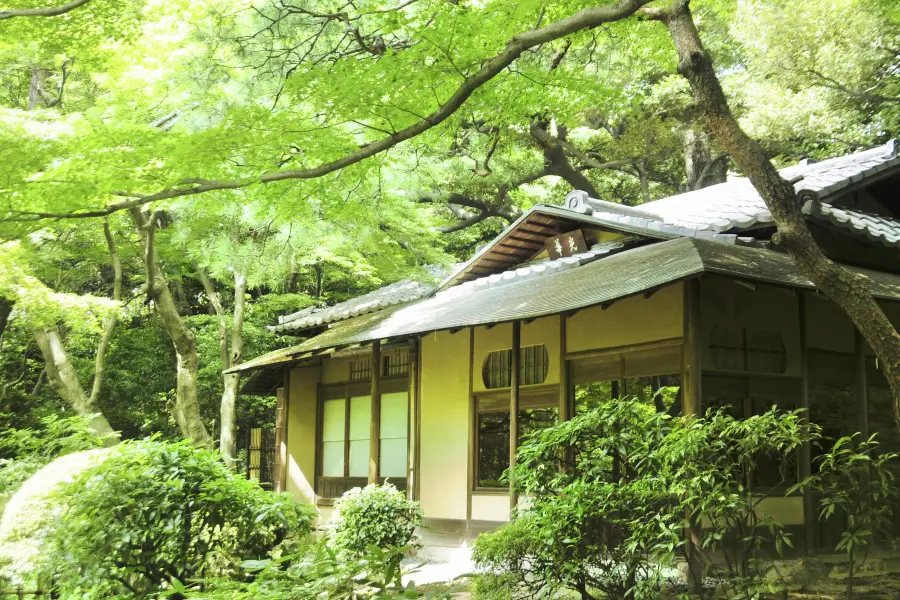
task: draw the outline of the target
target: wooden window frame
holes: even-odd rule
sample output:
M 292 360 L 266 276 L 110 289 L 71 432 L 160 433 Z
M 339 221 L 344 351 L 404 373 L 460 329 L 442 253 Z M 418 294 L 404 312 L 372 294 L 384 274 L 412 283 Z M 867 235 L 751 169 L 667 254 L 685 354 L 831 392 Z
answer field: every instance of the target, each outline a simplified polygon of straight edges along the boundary
M 521 387 L 537 385 L 543 385 L 549 373 L 550 361 L 549 351 L 544 343 L 520 347 L 519 374 Z M 509 389 L 511 380 L 512 358 L 512 348 L 489 352 L 483 361 L 481 371 L 482 382 L 485 388 L 492 391 L 497 390 Z M 496 380 L 500 385 L 490 385 Z
M 362 381 L 357 380 L 331 384 L 319 384 L 317 391 L 317 418 L 316 427 L 314 489 L 316 504 L 323 505 L 330 505 L 338 497 L 322 495 L 320 483 L 325 480 L 359 480 L 364 486 L 368 476 L 351 477 L 349 473 L 350 463 L 349 457 L 350 443 L 350 406 L 352 397 L 369 396 L 371 392 L 370 380 Z M 324 477 L 323 472 L 323 461 L 324 403 L 328 400 L 338 400 L 342 398 L 345 402 L 344 445 L 344 475 L 340 477 Z M 382 379 L 381 388 L 382 393 L 409 392 L 408 376 L 402 375 Z M 397 487 L 404 489 L 407 478 L 403 478 L 403 483 Z M 394 482 L 399 482 L 400 478 L 387 478 Z M 386 478 L 378 477 L 379 483 L 383 483 Z
M 478 485 L 480 466 L 479 462 L 480 452 L 480 414 L 504 414 L 510 412 L 508 402 L 509 387 L 506 388 L 493 388 L 483 392 L 473 394 L 471 398 L 473 414 L 472 429 L 471 433 L 473 441 L 472 445 L 473 457 L 472 477 L 469 486 L 472 493 L 482 495 L 496 495 L 509 496 L 509 487 L 484 487 Z M 542 408 L 559 409 L 559 384 L 531 384 L 520 386 L 521 395 L 526 398 L 531 395 L 538 395 L 543 393 L 556 394 L 555 400 L 545 406 L 527 406 L 519 410 L 527 410 L 533 408 Z M 497 397 L 508 403 L 492 409 L 479 409 L 479 399 Z

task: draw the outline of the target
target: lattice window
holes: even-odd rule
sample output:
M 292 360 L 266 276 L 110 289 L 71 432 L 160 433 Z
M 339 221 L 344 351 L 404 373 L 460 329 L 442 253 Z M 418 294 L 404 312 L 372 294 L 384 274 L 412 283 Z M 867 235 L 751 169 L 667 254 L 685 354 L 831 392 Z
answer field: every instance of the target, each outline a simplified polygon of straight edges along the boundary
M 383 359 L 382 375 L 386 377 L 405 375 L 409 372 L 409 352 L 396 352 L 385 355 Z
M 547 376 L 549 368 L 549 356 L 545 345 L 537 345 L 520 348 L 520 355 L 519 376 L 521 385 L 529 385 L 543 383 Z M 482 375 L 485 387 L 491 389 L 507 387 L 511 386 L 511 349 L 492 352 L 485 358 Z
M 715 368 L 720 370 L 765 373 L 784 373 L 787 368 L 787 353 L 782 336 L 776 331 L 736 328 L 713 327 L 710 334 L 709 347 Z
M 350 381 L 368 380 L 371 378 L 372 372 L 371 359 L 367 358 L 361 358 L 351 363 L 350 376 Z

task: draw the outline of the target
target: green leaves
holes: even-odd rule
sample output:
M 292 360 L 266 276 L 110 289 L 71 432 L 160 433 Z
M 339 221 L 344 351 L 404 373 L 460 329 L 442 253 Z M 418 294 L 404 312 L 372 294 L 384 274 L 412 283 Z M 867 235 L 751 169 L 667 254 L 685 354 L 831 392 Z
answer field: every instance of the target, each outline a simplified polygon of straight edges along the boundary
M 233 573 L 244 560 L 263 560 L 270 551 L 289 536 L 304 538 L 309 532 L 316 513 L 312 507 L 298 505 L 286 494 L 276 495 L 263 491 L 257 484 L 229 471 L 216 455 L 183 442 L 173 444 L 152 440 L 124 443 L 100 465 L 87 471 L 55 493 L 55 498 L 65 515 L 51 533 L 51 550 L 61 590 L 66 593 L 87 589 L 99 594 L 129 592 L 139 597 L 174 587 L 181 588 L 198 578 Z

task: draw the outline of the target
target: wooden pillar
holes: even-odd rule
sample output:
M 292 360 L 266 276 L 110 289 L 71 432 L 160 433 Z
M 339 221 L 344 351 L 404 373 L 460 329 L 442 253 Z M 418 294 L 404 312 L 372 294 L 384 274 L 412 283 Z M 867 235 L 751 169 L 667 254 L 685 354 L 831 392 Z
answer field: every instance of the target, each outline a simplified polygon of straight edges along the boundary
M 809 383 L 807 339 L 806 308 L 806 293 L 801 290 L 798 294 L 798 313 L 800 333 L 800 360 L 801 392 L 799 400 L 799 408 L 803 411 L 802 416 L 808 422 L 810 418 L 810 406 Z M 817 523 L 812 490 L 805 490 L 803 494 L 804 536 L 807 555 L 814 555 L 816 551 L 816 537 Z M 811 449 L 809 444 L 805 443 L 800 448 L 798 457 L 799 463 L 799 476 L 801 481 L 805 479 L 811 475 Z
M 414 500 L 419 501 L 421 497 L 421 448 L 422 400 L 421 386 L 423 366 L 422 344 L 418 338 L 416 341 L 416 368 L 414 385 L 415 393 L 415 408 L 414 447 L 415 456 L 414 460 L 415 480 Z
M 700 280 L 695 278 L 684 282 L 684 294 L 683 309 L 684 327 L 683 334 L 684 346 L 682 376 L 682 415 L 702 416 L 702 391 L 701 387 L 702 365 L 702 356 L 700 312 Z M 689 570 L 688 575 L 692 592 L 701 592 L 703 574 L 701 553 L 700 549 L 701 537 L 699 529 L 695 527 L 689 527 L 686 534 L 686 546 L 685 551 Z M 688 512 L 685 516 L 689 521 L 693 516 Z
M 372 343 L 371 360 L 371 416 L 369 458 L 368 484 L 378 483 L 380 459 L 380 426 L 381 404 L 381 351 L 380 340 L 376 340 Z
M 854 346 L 856 362 L 856 382 L 857 428 L 861 435 L 862 440 L 867 440 L 869 436 L 868 415 L 867 383 L 866 362 L 866 343 L 862 335 L 857 328 L 854 331 Z
M 521 325 L 520 321 L 513 321 L 512 326 L 512 341 L 510 367 L 510 429 L 509 433 L 510 439 L 509 464 L 511 470 L 516 466 L 516 453 L 518 445 L 518 417 L 520 402 L 520 379 L 519 375 L 520 365 L 521 333 Z M 518 503 L 518 496 L 514 488 L 514 479 L 510 475 L 510 509 L 515 508 Z
M 408 387 L 407 432 L 407 499 L 415 500 L 415 488 L 417 484 L 418 472 L 416 467 L 418 450 L 415 441 L 417 434 L 416 429 L 418 425 L 417 387 L 416 383 L 418 366 L 417 345 L 418 339 L 411 339 L 408 345 Z
M 283 386 L 276 391 L 275 439 L 276 450 L 273 489 L 276 493 L 286 491 L 286 486 L 288 455 L 287 451 L 288 429 L 288 418 L 290 391 L 291 366 L 286 366 L 283 371 L 284 373 Z
M 559 365 L 560 379 L 559 402 L 559 422 L 569 421 L 574 415 L 574 401 L 571 386 L 571 369 L 566 359 L 567 337 L 567 316 L 561 313 L 559 326 L 560 334 L 560 348 Z
M 702 416 L 701 400 L 702 396 L 701 378 L 702 374 L 702 352 L 700 320 L 700 283 L 697 278 L 684 282 L 684 349 L 682 382 L 683 390 L 683 398 L 682 413 L 686 415 Z

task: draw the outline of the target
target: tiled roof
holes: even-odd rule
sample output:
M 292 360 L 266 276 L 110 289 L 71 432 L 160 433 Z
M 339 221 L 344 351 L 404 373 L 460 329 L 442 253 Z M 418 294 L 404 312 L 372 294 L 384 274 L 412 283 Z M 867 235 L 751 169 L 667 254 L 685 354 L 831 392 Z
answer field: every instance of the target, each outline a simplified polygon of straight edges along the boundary
M 457 296 L 489 288 L 494 288 L 503 286 L 516 282 L 544 277 L 578 267 L 623 250 L 630 239 L 612 241 L 595 244 L 588 251 L 567 257 L 551 260 L 545 260 L 533 263 L 529 265 L 458 284 L 438 292 L 437 296 Z
M 741 279 L 808 289 L 815 288 L 799 271 L 789 256 L 778 252 L 725 244 L 694 238 L 682 238 L 633 248 L 576 269 L 570 269 L 543 276 L 539 286 L 525 279 L 497 287 L 487 287 L 459 296 L 444 294 L 339 322 L 321 334 L 293 347 L 273 352 L 233 368 L 231 372 L 248 370 L 287 362 L 322 350 L 377 340 L 395 339 L 436 331 L 543 317 L 606 303 L 645 292 L 703 273 L 713 273 Z M 873 295 L 879 298 L 900 300 L 900 275 L 846 267 L 868 279 Z
M 683 228 L 681 235 L 691 235 L 689 231 L 716 233 L 746 230 L 773 224 L 772 214 L 747 178 L 734 178 L 724 183 L 643 204 L 630 213 L 625 212 L 612 203 L 588 199 L 583 192 L 574 192 L 567 196 L 566 207 L 586 212 L 586 207 L 596 216 L 663 230 L 673 227 Z M 826 201 L 846 188 L 891 168 L 900 169 L 897 143 L 893 141 L 876 148 L 821 162 L 796 165 L 780 170 L 781 175 L 794 183 L 795 189 L 806 200 Z M 841 209 L 840 218 L 851 216 L 868 223 L 865 213 L 849 209 Z M 878 224 L 900 234 L 900 223 L 880 217 Z M 885 241 L 877 229 L 865 233 L 870 239 Z
M 332 322 L 369 313 L 402 303 L 414 301 L 429 295 L 436 289 L 436 285 L 413 280 L 404 280 L 388 285 L 369 293 L 329 307 L 310 307 L 289 315 L 280 317 L 277 325 L 266 327 L 270 331 L 280 333 L 305 329 L 325 325 Z
M 849 230 L 874 242 L 879 242 L 889 246 L 900 248 L 900 222 L 880 216 L 834 206 L 814 200 L 808 200 L 803 207 L 804 213 L 836 227 Z
M 633 245 L 634 237 L 612 243 L 599 244 L 579 255 L 527 265 L 467 281 L 460 275 L 533 213 L 566 220 L 582 221 L 586 224 L 615 229 L 630 235 L 659 240 L 667 240 L 689 237 L 735 245 L 757 245 L 757 241 L 751 236 L 754 229 L 773 225 L 773 218 L 763 201 L 747 178 L 734 178 L 724 183 L 632 207 L 590 198 L 585 192 L 575 191 L 566 196 L 565 207 L 540 205 L 533 207 L 439 286 L 412 280 L 404 280 L 331 307 L 311 307 L 279 319 L 278 325 L 267 327 L 272 332 L 288 332 L 317 327 L 428 297 L 438 290 L 440 297 L 452 297 L 560 273 L 622 251 Z M 803 211 L 812 218 L 853 232 L 871 241 L 900 248 L 900 221 L 828 204 L 827 201 L 846 188 L 891 168 L 900 169 L 897 143 L 891 142 L 873 149 L 816 163 L 805 163 L 782 169 L 781 175 L 794 183 L 795 189 L 806 201 Z

